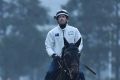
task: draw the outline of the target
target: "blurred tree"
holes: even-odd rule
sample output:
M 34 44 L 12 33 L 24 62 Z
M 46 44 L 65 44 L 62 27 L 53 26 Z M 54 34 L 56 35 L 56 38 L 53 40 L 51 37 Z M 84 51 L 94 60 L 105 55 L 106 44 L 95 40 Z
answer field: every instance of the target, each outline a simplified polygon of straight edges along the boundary
M 120 49 L 120 13 L 119 15 L 120 9 L 120 0 L 114 0 L 114 23 L 112 24 L 114 24 L 113 28 L 114 26 L 113 35 L 113 49 L 112 47 L 113 53 L 113 58 L 114 56 L 113 65 L 113 71 L 115 74 L 115 80 L 119 80 L 120 78 L 119 76 L 120 72 L 120 64 L 119 66 L 120 62 L 120 58 L 119 60 L 120 53 L 119 55 Z
M 109 42 L 110 37 L 109 33 L 110 31 L 111 25 L 113 22 L 113 16 L 112 16 L 114 9 L 114 1 L 112 0 L 80 0 L 75 0 L 73 1 L 71 0 L 66 4 L 67 5 L 62 7 L 66 9 L 70 12 L 70 18 L 71 16 L 70 23 L 71 24 L 78 27 L 83 36 L 84 40 L 84 43 L 83 54 L 85 53 L 86 55 L 84 60 L 85 60 L 84 62 L 88 64 L 92 64 L 95 68 L 96 66 L 98 76 L 98 80 L 100 80 L 101 76 L 100 73 L 106 69 L 107 69 L 108 66 L 105 65 L 108 63 L 108 59 L 109 47 L 110 47 Z
M 15 77 L 18 78 L 17 76 L 29 73 L 30 71 L 36 69 L 34 68 L 38 68 L 43 64 L 41 64 L 45 59 L 44 54 L 43 54 L 45 50 L 43 48 L 44 44 L 43 42 L 44 40 L 41 32 L 38 31 L 36 27 L 37 25 L 41 25 L 41 26 L 47 23 L 48 23 L 48 16 L 47 11 L 43 6 L 42 8 L 41 4 L 39 0 L 16 0 L 10 1 L 4 0 L 0 0 L 0 22 L 1 20 L 0 25 L 0 54 L 2 58 L 0 60 L 0 65 L 4 74 L 3 80 L 5 80 L 9 77 L 13 79 L 11 80 L 14 80 Z

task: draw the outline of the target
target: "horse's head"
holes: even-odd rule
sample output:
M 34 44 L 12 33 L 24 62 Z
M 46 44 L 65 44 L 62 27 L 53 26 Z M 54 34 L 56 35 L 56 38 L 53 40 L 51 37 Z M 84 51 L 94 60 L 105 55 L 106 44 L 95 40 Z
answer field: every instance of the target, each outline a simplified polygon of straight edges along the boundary
M 75 43 L 68 43 L 68 42 L 64 37 L 64 45 L 66 46 L 63 47 L 62 54 L 62 58 L 64 63 L 64 67 L 68 70 L 69 69 L 71 73 L 75 73 L 79 72 L 79 58 L 80 58 L 79 54 L 80 56 L 78 48 L 80 44 L 81 40 L 81 38 Z

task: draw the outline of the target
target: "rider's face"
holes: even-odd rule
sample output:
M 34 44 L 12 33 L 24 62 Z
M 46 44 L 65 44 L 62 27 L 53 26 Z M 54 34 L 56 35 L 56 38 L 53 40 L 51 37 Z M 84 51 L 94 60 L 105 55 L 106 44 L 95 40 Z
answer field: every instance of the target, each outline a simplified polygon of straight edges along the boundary
M 66 16 L 64 15 L 59 15 L 57 22 L 58 20 L 58 24 L 62 25 L 66 24 L 68 20 Z

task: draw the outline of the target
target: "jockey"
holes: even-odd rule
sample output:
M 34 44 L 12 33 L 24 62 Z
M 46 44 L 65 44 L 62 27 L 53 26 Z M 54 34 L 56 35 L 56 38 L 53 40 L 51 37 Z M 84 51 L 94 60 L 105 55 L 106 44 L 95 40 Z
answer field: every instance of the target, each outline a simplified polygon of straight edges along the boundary
M 78 29 L 72 26 L 68 25 L 69 15 L 67 11 L 65 10 L 61 10 L 59 11 L 58 11 L 54 17 L 56 20 L 58 24 L 57 26 L 48 32 L 45 42 L 46 50 L 49 56 L 53 58 L 53 60 L 50 67 L 49 72 L 48 70 L 46 77 L 45 75 L 45 80 L 52 80 L 54 78 L 57 71 L 59 67 L 57 61 L 58 60 L 60 60 L 62 53 L 61 55 L 62 49 L 64 46 L 64 41 L 63 37 L 65 37 L 68 42 L 71 43 L 76 43 L 81 37 L 81 42 L 78 48 L 79 49 L 79 53 L 80 53 L 83 47 L 83 42 L 82 37 Z M 84 78 L 84 75 L 85 74 L 81 73 L 81 77 L 83 74 L 83 78 Z M 84 79 L 81 80 L 86 80 Z

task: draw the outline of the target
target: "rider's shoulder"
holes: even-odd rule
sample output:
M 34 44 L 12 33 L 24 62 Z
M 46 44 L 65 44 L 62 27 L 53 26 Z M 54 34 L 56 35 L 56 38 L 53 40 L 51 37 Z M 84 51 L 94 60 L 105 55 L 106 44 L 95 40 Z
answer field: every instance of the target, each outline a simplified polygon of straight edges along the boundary
M 69 25 L 67 25 L 67 28 L 70 30 L 77 30 L 77 28 L 73 26 Z
M 48 34 L 55 34 L 53 33 L 58 32 L 58 27 L 57 26 L 55 27 L 48 32 Z

